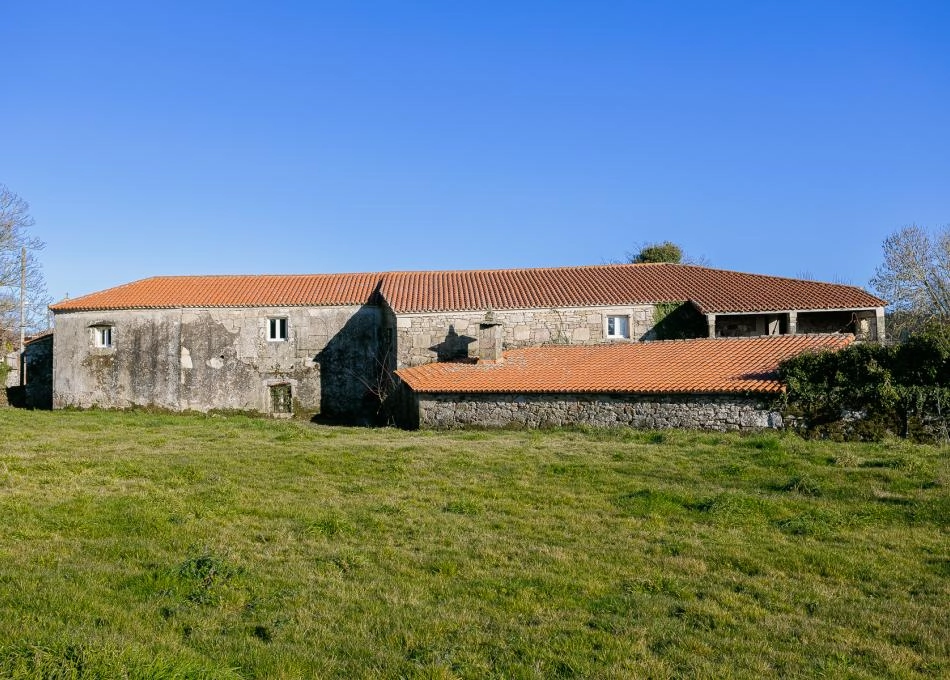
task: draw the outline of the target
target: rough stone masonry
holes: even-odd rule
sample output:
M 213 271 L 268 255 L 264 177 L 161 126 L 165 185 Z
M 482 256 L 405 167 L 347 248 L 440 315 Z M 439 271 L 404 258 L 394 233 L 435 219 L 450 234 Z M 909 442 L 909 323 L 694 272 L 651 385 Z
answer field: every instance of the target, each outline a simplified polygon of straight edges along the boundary
M 57 317 L 54 369 L 54 406 L 103 407 L 156 406 L 173 410 L 233 410 L 273 412 L 272 387 L 287 388 L 298 410 L 323 413 L 344 419 L 360 419 L 367 411 L 367 387 L 378 373 L 379 307 L 351 306 L 345 307 L 242 309 L 114 310 L 71 313 Z M 288 339 L 283 342 L 267 341 L 268 318 L 287 319 Z M 110 347 L 96 347 L 93 338 L 95 327 L 110 326 L 113 334 Z
M 599 427 L 629 426 L 650 429 L 682 428 L 724 431 L 781 428 L 783 424 L 781 413 L 766 397 L 747 395 L 703 395 L 545 394 L 442 394 L 418 394 L 419 426 L 446 428 L 466 426 L 499 427 L 514 425 L 526 427 L 548 427 L 578 424 Z

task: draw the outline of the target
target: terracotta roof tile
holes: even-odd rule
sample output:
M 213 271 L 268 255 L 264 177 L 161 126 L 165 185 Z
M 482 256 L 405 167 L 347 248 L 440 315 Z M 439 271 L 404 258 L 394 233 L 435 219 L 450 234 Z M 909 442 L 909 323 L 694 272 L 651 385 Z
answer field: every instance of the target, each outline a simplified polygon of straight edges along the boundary
M 676 264 L 626 264 L 557 268 L 453 271 L 392 272 L 383 275 L 381 294 L 396 313 L 501 309 L 570 307 L 682 302 L 691 301 L 704 313 L 734 313 L 791 310 L 872 308 L 886 305 L 884 301 L 857 287 Z
M 775 375 L 779 362 L 806 351 L 835 350 L 845 347 L 853 341 L 852 335 L 789 335 L 749 338 L 706 339 L 579 346 L 554 345 L 505 351 L 503 363 L 435 363 L 398 370 L 397 375 L 417 393 L 733 393 L 738 392 L 777 393 L 783 390 Z
M 202 307 L 345 305 L 364 304 L 373 301 L 381 275 L 377 273 L 358 274 L 294 275 L 161 276 L 141 280 L 77 298 L 65 300 L 51 306 L 56 312 L 85 310 Z
M 864 309 L 882 306 L 887 303 L 857 287 L 673 264 L 632 264 L 536 269 L 406 272 L 306 275 L 228 276 L 168 276 L 145 279 L 52 305 L 54 311 L 148 308 L 330 305 L 369 303 L 377 290 L 396 313 L 600 306 L 681 302 L 692 301 L 703 313 L 734 313 L 816 309 Z

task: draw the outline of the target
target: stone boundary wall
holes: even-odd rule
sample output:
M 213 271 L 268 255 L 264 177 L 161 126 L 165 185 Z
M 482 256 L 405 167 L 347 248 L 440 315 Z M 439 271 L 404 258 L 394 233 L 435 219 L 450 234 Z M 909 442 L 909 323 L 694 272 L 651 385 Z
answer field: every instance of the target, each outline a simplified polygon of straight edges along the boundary
M 624 305 L 620 306 L 553 309 L 492 310 L 493 321 L 502 326 L 504 350 L 548 344 L 580 345 L 601 343 L 609 341 L 605 336 L 606 317 L 612 315 L 629 316 L 630 340 L 643 340 L 654 327 L 655 305 Z M 479 349 L 479 324 L 485 320 L 487 311 L 472 312 L 438 312 L 395 315 L 397 362 L 399 368 L 465 357 L 477 357 Z
M 633 395 L 611 394 L 417 394 L 418 426 L 438 428 L 523 426 L 528 428 L 579 424 L 604 428 L 626 426 L 648 429 L 682 428 L 724 431 L 783 428 L 782 415 L 766 397 L 758 395 Z
M 6 388 L 11 387 L 15 387 L 19 385 L 19 353 L 15 351 L 0 355 L 0 362 L 4 363 L 7 367 L 5 384 L 0 387 Z

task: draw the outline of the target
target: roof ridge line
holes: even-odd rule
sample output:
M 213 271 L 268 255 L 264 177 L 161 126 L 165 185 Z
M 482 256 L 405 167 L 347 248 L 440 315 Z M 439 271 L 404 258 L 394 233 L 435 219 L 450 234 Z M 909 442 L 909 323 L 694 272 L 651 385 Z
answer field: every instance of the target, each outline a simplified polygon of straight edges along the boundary
M 772 335 L 738 336 L 701 337 L 693 338 L 679 338 L 631 341 L 627 342 L 619 341 L 585 344 L 544 343 L 505 350 L 505 352 L 538 349 L 561 348 L 585 348 L 622 347 L 682 343 L 690 343 L 714 341 L 743 342 L 766 339 L 788 339 L 829 337 L 852 338 L 856 337 L 854 333 L 822 332 L 815 333 L 803 333 Z
M 622 263 L 615 263 L 583 264 L 555 266 L 517 267 L 481 268 L 471 269 L 423 269 L 387 270 L 381 273 L 385 275 L 430 274 L 458 274 L 463 273 L 479 274 L 505 272 L 564 271 L 573 270 L 621 268 L 647 268 L 673 266 L 678 267 L 687 267 L 703 269 L 708 269 L 702 266 L 679 263 Z
M 295 277 L 321 277 L 344 276 L 381 276 L 383 272 L 337 272 L 335 273 L 276 273 L 254 274 L 245 273 L 241 274 L 236 273 L 224 274 L 163 274 L 146 277 L 112 287 L 119 287 L 156 279 L 213 278 L 273 278 L 282 277 L 286 278 Z

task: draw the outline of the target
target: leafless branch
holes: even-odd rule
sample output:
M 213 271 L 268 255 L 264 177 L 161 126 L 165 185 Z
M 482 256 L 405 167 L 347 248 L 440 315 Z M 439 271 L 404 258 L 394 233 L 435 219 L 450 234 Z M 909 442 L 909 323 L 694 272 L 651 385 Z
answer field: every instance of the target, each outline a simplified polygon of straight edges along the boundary
M 883 242 L 884 261 L 877 269 L 870 283 L 880 295 L 889 301 L 891 311 L 908 319 L 924 320 L 933 318 L 950 321 L 950 226 L 946 226 L 932 234 L 918 225 L 911 225 L 898 230 Z
M 51 301 L 47 293 L 40 264 L 35 254 L 46 246 L 41 240 L 30 234 L 30 229 L 35 223 L 29 212 L 29 204 L 4 185 L 0 183 L 0 331 L 12 332 L 19 326 L 19 305 L 21 270 L 21 249 L 26 247 L 26 323 L 28 331 L 36 331 L 47 327 L 47 307 Z

